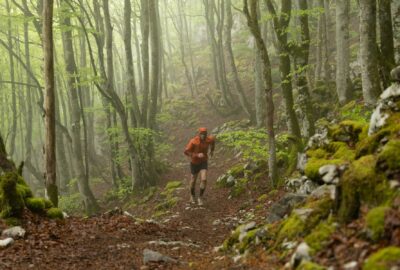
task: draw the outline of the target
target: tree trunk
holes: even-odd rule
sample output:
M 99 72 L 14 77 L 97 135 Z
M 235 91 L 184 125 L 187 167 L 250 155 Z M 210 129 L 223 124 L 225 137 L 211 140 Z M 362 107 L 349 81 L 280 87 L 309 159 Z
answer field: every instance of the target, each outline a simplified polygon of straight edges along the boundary
M 149 14 L 149 4 L 148 0 L 141 0 L 141 20 L 142 42 L 141 50 L 142 54 L 143 76 L 143 88 L 142 111 L 142 124 L 145 128 L 147 122 L 150 85 L 149 54 L 149 33 L 150 29 Z
M 232 48 L 232 40 L 231 33 L 233 25 L 233 21 L 231 7 L 231 0 L 226 0 L 225 5 L 226 18 L 225 33 L 225 48 L 227 53 L 227 57 L 231 70 L 233 76 L 234 84 L 237 93 L 239 98 L 239 101 L 243 110 L 247 115 L 252 123 L 256 123 L 256 118 L 255 113 L 250 104 L 243 89 L 236 66 L 236 65 Z
M 336 61 L 337 65 L 336 70 L 336 85 L 338 98 L 340 103 L 343 104 L 347 103 L 351 99 L 350 76 L 350 55 L 349 32 L 349 20 L 350 4 L 348 0 L 337 0 L 336 5 L 336 44 L 337 52 Z
M 393 28 L 391 6 L 391 0 L 378 0 L 378 6 L 380 38 L 381 64 L 383 76 L 383 80 L 384 88 L 387 88 L 390 84 L 390 71 L 395 67 L 394 46 L 394 41 Z
M 255 39 L 257 47 L 260 53 L 263 64 L 263 77 L 265 84 L 265 88 L 267 104 L 267 128 L 269 144 L 268 143 L 269 149 L 269 176 L 273 186 L 277 186 L 277 181 L 278 175 L 277 175 L 276 152 L 275 134 L 274 127 L 274 108 L 272 83 L 271 66 L 267 49 L 263 40 L 258 22 L 257 9 L 258 0 L 243 0 L 244 4 L 243 12 L 246 16 L 249 28 Z M 248 1 L 250 4 L 250 11 L 249 8 Z
M 7 34 L 8 42 L 9 62 L 10 68 L 9 66 L 10 74 L 11 85 L 12 105 L 12 125 L 10 135 L 10 147 L 9 156 L 13 156 L 15 152 L 15 142 L 17 134 L 17 119 L 18 115 L 17 110 L 17 105 L 16 98 L 17 90 L 15 86 L 15 69 L 13 51 L 12 29 L 11 16 L 11 9 L 9 4 L 9 0 L 6 0 L 6 7 L 8 16 L 10 16 L 8 20 L 8 27 Z
M 85 161 L 83 157 L 84 151 L 81 141 L 81 120 L 83 120 L 83 115 L 81 110 L 80 97 L 79 80 L 73 45 L 73 39 L 71 29 L 72 27 L 71 22 L 69 17 L 65 17 L 62 21 L 62 24 L 68 29 L 62 32 L 62 37 L 64 53 L 64 59 L 66 66 L 66 70 L 68 78 L 68 84 L 71 101 L 71 124 L 72 128 L 73 160 L 77 174 L 76 177 L 78 181 L 78 188 L 85 206 L 86 213 L 90 215 L 98 211 L 99 207 L 89 185 L 89 180 L 85 165 Z
M 362 0 L 359 2 L 360 8 L 360 51 L 361 63 L 362 83 L 364 102 L 368 105 L 373 106 L 377 100 L 381 92 L 378 69 L 378 50 L 376 42 L 376 0 Z
M 56 147 L 55 112 L 55 91 L 54 68 L 53 41 L 53 0 L 44 0 L 43 11 L 43 43 L 44 65 L 45 97 L 45 125 L 46 135 L 45 148 L 46 188 L 47 195 L 55 207 L 58 207 L 58 192 L 56 182 Z
M 137 91 L 136 87 L 134 70 L 133 61 L 133 57 L 131 43 L 131 38 L 132 34 L 131 29 L 131 4 L 130 0 L 125 0 L 124 13 L 124 39 L 125 51 L 127 70 L 127 93 L 129 93 L 132 110 L 132 126 L 136 127 L 138 123 L 140 123 L 141 116 L 139 107 L 139 103 L 137 97 Z

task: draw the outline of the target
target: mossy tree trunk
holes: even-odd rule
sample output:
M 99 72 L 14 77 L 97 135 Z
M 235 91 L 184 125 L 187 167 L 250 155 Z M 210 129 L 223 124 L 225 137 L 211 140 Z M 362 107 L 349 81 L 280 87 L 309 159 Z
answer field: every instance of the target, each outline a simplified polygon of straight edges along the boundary
M 274 125 L 274 109 L 273 94 L 272 83 L 271 66 L 267 48 L 262 37 L 258 21 L 257 9 L 258 1 L 256 0 L 243 0 L 244 5 L 243 10 L 246 17 L 249 28 L 256 41 L 257 48 L 260 54 L 263 64 L 263 77 L 265 85 L 266 98 L 267 106 L 267 125 L 269 153 L 269 176 L 273 186 L 277 186 L 277 173 L 276 150 L 275 134 Z
M 360 49 L 361 67 L 362 83 L 364 102 L 368 105 L 374 106 L 381 92 L 381 88 L 378 69 L 378 52 L 376 34 L 376 0 L 363 0 L 359 2 L 360 8 Z

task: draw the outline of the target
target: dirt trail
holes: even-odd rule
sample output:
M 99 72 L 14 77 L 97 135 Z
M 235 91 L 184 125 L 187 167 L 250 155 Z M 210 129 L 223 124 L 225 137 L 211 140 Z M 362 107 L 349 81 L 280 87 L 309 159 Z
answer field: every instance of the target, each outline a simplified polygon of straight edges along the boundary
M 234 267 L 231 259 L 214 252 L 214 248 L 221 244 L 238 222 L 238 214 L 244 203 L 243 199 L 228 199 L 229 190 L 217 188 L 215 184 L 217 177 L 222 174 L 235 163 L 234 158 L 221 151 L 217 146 L 215 158 L 210 161 L 208 183 L 204 207 L 192 206 L 188 203 L 189 199 L 188 184 L 189 173 L 188 162 L 182 154 L 184 146 L 193 135 L 198 126 L 183 127 L 175 125 L 169 127 L 169 132 L 174 135 L 173 139 L 174 149 L 171 159 L 173 167 L 163 178 L 164 183 L 170 180 L 181 180 L 184 188 L 179 190 L 176 195 L 179 199 L 177 205 L 165 216 L 158 222 L 149 221 L 140 223 L 118 211 L 89 218 L 72 217 L 61 221 L 46 220 L 27 214 L 23 226 L 27 231 L 26 239 L 17 240 L 14 245 L 6 249 L 0 250 L 0 269 L 190 269 L 250 269 L 243 266 Z M 159 263 L 143 265 L 143 252 L 146 248 L 156 251 L 176 259 L 178 263 Z M 210 130 L 228 120 L 218 118 L 210 110 L 207 115 L 202 115 L 203 121 L 197 121 L 199 126 L 207 126 Z M 140 215 L 140 211 L 131 211 L 134 216 Z M 151 201 L 145 207 L 152 208 Z M 0 229 L 5 226 L 0 224 Z

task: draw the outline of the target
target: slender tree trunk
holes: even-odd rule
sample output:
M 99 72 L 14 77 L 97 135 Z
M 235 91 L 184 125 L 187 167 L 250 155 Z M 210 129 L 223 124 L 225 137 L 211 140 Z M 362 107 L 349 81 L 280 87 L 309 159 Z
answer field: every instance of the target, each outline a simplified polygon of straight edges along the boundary
M 143 88 L 142 111 L 142 126 L 146 126 L 148 114 L 149 95 L 150 87 L 150 81 L 149 48 L 149 33 L 150 29 L 149 14 L 149 4 L 148 0 L 141 0 L 141 20 L 142 40 L 142 44 L 141 48 L 142 54 L 143 76 Z
M 56 183 L 56 152 L 55 107 L 55 92 L 54 69 L 53 40 L 53 0 L 44 0 L 43 11 L 43 42 L 44 64 L 45 92 L 45 126 L 46 131 L 45 154 L 46 180 L 46 188 L 47 194 L 54 206 L 58 206 L 58 192 Z
M 124 39 L 125 51 L 127 70 L 127 91 L 129 94 L 132 110 L 131 108 L 132 120 L 132 126 L 136 127 L 139 122 L 140 124 L 141 115 L 139 107 L 139 103 L 137 97 L 137 91 L 136 87 L 134 70 L 133 61 L 133 57 L 131 43 L 131 38 L 132 34 L 131 29 L 131 0 L 125 0 L 124 13 Z
M 347 103 L 351 99 L 350 76 L 349 78 L 350 68 L 350 55 L 349 32 L 349 19 L 350 5 L 349 1 L 345 0 L 337 0 L 336 5 L 336 43 L 337 53 L 336 60 L 337 64 L 336 71 L 336 85 L 338 98 L 340 103 L 343 104 Z
M 378 69 L 378 50 L 376 42 L 376 0 L 362 0 L 359 2 L 360 8 L 360 49 L 361 65 L 362 81 L 363 95 L 365 103 L 373 106 L 377 100 L 381 91 Z
M 65 17 L 61 23 L 67 28 L 62 34 L 64 53 L 64 58 L 66 65 L 66 70 L 68 77 L 68 85 L 71 101 L 71 112 L 73 151 L 73 158 L 77 175 L 76 175 L 78 182 L 78 188 L 85 206 L 86 213 L 90 215 L 98 211 L 99 207 L 93 193 L 90 188 L 87 168 L 88 164 L 85 162 L 84 157 L 87 151 L 82 147 L 81 136 L 81 119 L 85 124 L 83 117 L 80 96 L 81 89 L 79 89 L 80 81 L 78 76 L 78 72 L 73 45 L 73 39 L 71 29 L 72 25 L 69 17 Z
M 7 34 L 8 42 L 9 62 L 10 68 L 9 66 L 10 74 L 11 85 L 12 103 L 12 126 L 10 136 L 10 147 L 9 156 L 13 156 L 15 152 L 15 142 L 17 134 L 17 119 L 18 115 L 17 110 L 17 103 L 16 99 L 17 91 L 15 84 L 15 69 L 13 51 L 12 27 L 11 18 L 11 9 L 9 4 L 9 0 L 6 0 L 6 5 L 7 13 L 9 17 L 8 22 L 8 27 Z
M 158 6 L 156 3 L 157 0 L 149 0 L 149 16 L 150 25 L 151 61 L 151 80 L 150 105 L 147 122 L 147 127 L 155 130 L 156 121 L 157 107 L 159 86 L 160 82 L 160 74 L 159 76 L 160 68 L 160 44 L 159 27 L 157 15 L 157 10 Z
M 139 84 L 139 88 L 142 92 L 143 90 L 144 85 L 143 81 L 142 66 L 140 48 L 140 43 L 138 37 L 137 23 L 137 19 L 135 15 L 133 22 L 133 26 L 134 40 L 136 55 L 137 65 Z M 133 11 L 136 15 L 137 4 L 136 6 L 136 1 L 134 1 L 133 6 Z
M 269 145 L 269 176 L 273 186 L 277 186 L 277 181 L 278 175 L 277 175 L 276 152 L 275 134 L 274 127 L 274 109 L 273 94 L 272 83 L 271 66 L 267 49 L 263 40 L 258 22 L 257 9 L 258 0 L 243 0 L 244 6 L 243 11 L 246 17 L 249 28 L 255 39 L 257 47 L 260 53 L 261 58 L 263 62 L 263 77 L 265 84 L 265 88 L 267 104 L 267 129 L 269 140 L 268 147 Z M 249 7 L 249 2 L 250 4 L 250 10 Z
M 394 48 L 394 41 L 393 28 L 391 6 L 391 0 L 378 0 L 379 27 L 380 33 L 380 43 L 382 70 L 384 88 L 387 88 L 390 84 L 390 71 L 395 67 Z
M 239 98 L 239 101 L 243 110 L 248 116 L 252 123 L 256 123 L 256 118 L 255 113 L 250 104 L 243 89 L 242 83 L 241 83 L 237 69 L 232 48 L 232 40 L 231 33 L 233 25 L 233 21 L 231 7 L 231 0 L 226 0 L 225 5 L 226 14 L 225 37 L 225 49 L 227 53 L 227 57 L 231 70 L 233 76 L 234 84 L 237 93 Z
M 278 48 L 280 65 L 279 65 L 281 77 L 281 85 L 285 103 L 286 114 L 289 120 L 289 128 L 292 135 L 296 138 L 297 142 L 298 151 L 300 151 L 301 143 L 301 134 L 299 125 L 297 117 L 294 109 L 293 90 L 292 86 L 291 63 L 289 53 L 289 48 L 287 31 L 291 18 L 291 12 L 292 0 L 282 0 L 281 14 L 278 18 L 278 16 L 271 0 L 266 0 L 266 5 L 269 11 L 274 18 L 273 22 L 278 42 L 277 41 Z
M 300 97 L 300 101 L 299 102 L 305 117 L 305 122 L 306 130 L 304 135 L 307 137 L 314 135 L 315 131 L 314 115 L 310 92 L 307 79 L 308 65 L 310 42 L 310 36 L 309 27 L 308 16 L 307 12 L 308 8 L 307 0 L 298 0 L 300 10 L 302 11 L 299 20 L 300 20 L 301 38 L 301 43 L 298 48 L 297 52 L 295 56 L 296 60 L 297 60 L 295 65 L 297 70 L 301 70 L 300 71 L 297 78 L 297 85 Z

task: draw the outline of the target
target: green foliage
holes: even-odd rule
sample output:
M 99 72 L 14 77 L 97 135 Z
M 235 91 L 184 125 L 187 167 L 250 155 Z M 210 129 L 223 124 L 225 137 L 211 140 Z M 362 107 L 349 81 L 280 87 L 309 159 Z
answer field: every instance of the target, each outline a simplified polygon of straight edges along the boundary
M 21 220 L 19 218 L 13 217 L 8 217 L 10 218 L 5 218 L 4 220 L 7 226 L 20 226 L 21 224 Z
M 400 248 L 398 247 L 391 246 L 382 249 L 371 255 L 365 262 L 363 268 L 365 270 L 383 270 L 392 269 L 391 266 L 395 266 L 399 262 L 400 254 Z
M 228 131 L 218 135 L 218 140 L 222 142 L 225 145 L 238 151 L 241 151 L 243 159 L 248 160 L 256 161 L 261 160 L 268 160 L 267 142 L 268 138 L 266 131 L 262 129 L 249 129 L 251 130 Z
M 55 219 L 63 219 L 63 212 L 58 208 L 52 208 L 48 209 L 46 213 L 48 218 Z
M 344 106 L 339 110 L 341 119 L 351 120 L 353 121 L 362 122 L 366 124 L 368 123 L 371 116 L 371 110 L 364 105 L 365 104 L 358 103 L 354 100 Z
M 382 206 L 371 209 L 366 216 L 366 225 L 371 238 L 374 242 L 380 239 L 384 236 L 385 230 L 385 216 L 386 212 L 391 208 L 385 206 Z
M 74 194 L 60 196 L 59 199 L 59 208 L 68 213 L 79 213 L 83 211 L 83 205 L 80 194 L 78 193 L 72 193 Z
M 181 187 L 182 186 L 182 182 L 180 181 L 169 181 L 166 186 L 165 189 L 169 190 L 173 190 Z
M 166 197 L 168 198 L 164 201 L 160 203 L 155 206 L 155 210 L 158 211 L 167 210 L 173 207 L 178 203 L 179 199 L 176 197 L 172 197 L 173 196 L 169 197 Z

